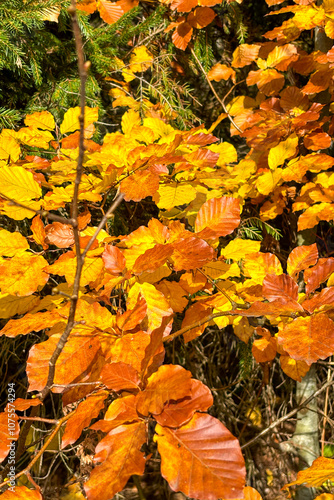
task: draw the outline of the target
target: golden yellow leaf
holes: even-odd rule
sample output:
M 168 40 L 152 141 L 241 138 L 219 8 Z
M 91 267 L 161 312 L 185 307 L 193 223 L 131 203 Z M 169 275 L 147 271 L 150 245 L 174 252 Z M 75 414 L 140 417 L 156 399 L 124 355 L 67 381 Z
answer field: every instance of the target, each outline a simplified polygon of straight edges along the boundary
M 130 64 L 129 68 L 131 72 L 140 72 L 145 71 L 151 67 L 153 63 L 154 58 L 152 53 L 143 45 L 142 46 L 136 47 L 133 51 L 130 60 Z
M 245 276 L 252 278 L 252 282 L 258 284 L 262 284 L 264 279 L 267 274 L 274 274 L 279 275 L 283 273 L 282 267 L 278 258 L 274 254 L 258 252 L 253 254 L 246 255 L 243 264 L 243 269 Z
M 25 125 L 29 127 L 33 127 L 38 128 L 44 130 L 48 130 L 52 131 L 55 127 L 55 123 L 53 115 L 50 112 L 46 111 L 42 111 L 40 112 L 36 112 L 31 115 L 27 115 L 24 121 Z
M 26 218 L 30 219 L 35 216 L 35 210 L 39 210 L 41 207 L 41 201 L 24 200 L 23 203 L 26 208 L 21 207 L 11 203 L 12 202 L 5 202 L 0 208 L 0 212 L 12 219 L 17 220 L 22 220 Z M 28 207 L 32 209 L 33 210 L 29 210 Z
M 226 247 L 222 249 L 221 254 L 225 259 L 232 259 L 238 261 L 243 258 L 247 255 L 251 253 L 259 252 L 260 250 L 261 242 L 257 241 L 249 240 L 245 240 L 240 238 L 236 238 L 229 243 Z
M 297 480 L 284 486 L 282 489 L 286 489 L 293 485 L 299 485 L 304 483 L 308 486 L 313 486 L 317 487 L 321 485 L 328 480 L 333 481 L 334 479 L 334 460 L 327 458 L 323 457 L 319 457 L 313 462 L 311 466 L 304 470 L 298 472 L 297 476 Z
M 10 159 L 11 161 L 15 162 L 19 159 L 21 152 L 20 147 L 17 141 L 12 137 L 1 134 L 0 137 L 0 159 L 2 160 L 6 160 L 6 161 Z
M 23 127 L 18 131 L 17 136 L 20 141 L 25 144 L 32 147 L 37 147 L 45 149 L 49 148 L 49 144 L 54 138 L 50 131 L 46 130 L 40 130 L 33 127 Z
M 143 284 L 136 283 L 130 290 L 128 295 L 127 306 L 128 309 L 133 309 L 137 303 L 139 294 L 143 296 L 146 302 L 147 306 L 148 330 L 149 332 L 157 328 L 161 325 L 163 317 L 170 316 L 173 312 L 164 295 L 151 284 L 147 283 L 141 283 Z
M 124 134 L 129 134 L 134 126 L 141 125 L 141 120 L 139 112 L 132 110 L 130 110 L 123 114 L 122 119 L 122 130 Z
M 159 196 L 159 200 L 157 201 L 157 205 L 160 209 L 164 209 L 169 210 L 177 206 L 178 206 L 190 203 L 191 201 L 195 199 L 197 193 L 194 187 L 188 183 L 183 184 L 175 182 L 169 185 L 167 184 L 161 184 L 158 191 Z
M 223 166 L 227 164 L 236 162 L 237 160 L 237 152 L 234 146 L 231 144 L 227 142 L 222 142 L 222 143 L 210 145 L 208 149 L 212 151 L 220 154 L 219 158 L 217 162 L 217 166 Z
M 298 144 L 298 137 L 294 134 L 289 136 L 287 140 L 281 142 L 276 146 L 270 149 L 268 157 L 268 163 L 271 170 L 275 170 L 278 166 L 282 165 L 285 161 L 293 156 L 296 152 Z
M 12 233 L 4 229 L 0 229 L 0 256 L 12 257 L 15 255 L 28 249 L 29 245 L 25 237 L 21 235 L 18 231 Z
M 41 188 L 38 183 L 34 179 L 33 174 L 22 167 L 16 166 L 6 166 L 1 168 L 0 169 L 0 192 L 13 199 L 19 202 L 40 198 L 42 194 Z
M 203 271 L 212 279 L 226 279 L 230 277 L 240 277 L 240 269 L 237 263 L 228 264 L 221 260 L 217 260 L 219 261 L 214 261 L 210 262 L 203 267 Z
M 0 318 L 7 319 L 13 316 L 18 315 L 24 314 L 32 309 L 37 306 L 40 301 L 39 297 L 32 295 L 24 297 L 21 297 L 13 295 L 4 294 L 0 294 Z
M 266 195 L 270 194 L 279 183 L 281 181 L 282 177 L 282 169 L 277 168 L 277 169 L 273 171 L 269 171 L 264 173 L 259 176 L 256 182 L 256 187 L 259 193 Z
M 64 114 L 64 118 L 62 123 L 60 126 L 60 131 L 62 135 L 67 134 L 75 131 L 80 129 L 79 117 L 81 112 L 80 107 L 74 107 L 76 108 L 71 108 Z M 88 138 L 91 137 L 93 134 L 91 130 L 89 130 L 90 125 L 91 125 L 98 120 L 98 108 L 93 108 L 85 107 L 85 122 L 84 127 L 87 132 L 84 137 Z

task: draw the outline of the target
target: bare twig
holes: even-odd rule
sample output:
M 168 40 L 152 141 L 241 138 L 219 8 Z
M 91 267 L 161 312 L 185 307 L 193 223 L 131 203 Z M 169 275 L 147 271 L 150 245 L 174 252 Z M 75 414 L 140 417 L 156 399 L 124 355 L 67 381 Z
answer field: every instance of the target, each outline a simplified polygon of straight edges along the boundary
M 325 383 L 322 387 L 316 391 L 308 398 L 303 402 L 298 405 L 298 407 L 293 410 L 286 415 L 277 420 L 271 424 L 265 429 L 247 443 L 241 446 L 241 449 L 244 449 L 252 445 L 261 438 L 267 434 L 279 425 L 292 417 L 297 413 L 298 413 L 300 409 L 306 406 L 315 398 L 325 390 L 329 387 L 334 384 L 334 379 L 333 374 L 331 378 L 327 383 Z
M 57 421 L 57 424 L 53 430 L 48 438 L 43 445 L 43 447 L 36 454 L 32 460 L 25 469 L 16 474 L 13 479 L 16 479 L 23 475 L 28 475 L 29 471 L 31 470 L 33 466 L 39 459 L 43 454 L 64 423 L 73 415 L 74 415 L 76 410 L 73 410 L 72 412 L 63 417 Z M 4 486 L 8 485 L 8 481 L 5 481 L 0 484 L 0 488 L 4 487 Z
M 238 125 L 237 125 L 228 111 L 226 106 L 224 102 L 219 96 L 213 86 L 211 81 L 209 79 L 206 72 L 196 54 L 192 47 L 191 52 L 198 65 L 206 80 L 211 90 L 222 107 L 227 115 L 227 116 L 234 127 L 241 133 L 242 133 L 242 131 Z
M 69 219 L 61 216 L 56 215 L 44 210 L 37 210 L 25 205 L 18 202 L 4 194 L 0 192 L 0 197 L 5 199 L 9 201 L 10 203 L 11 204 L 22 208 L 32 212 L 36 214 L 47 218 L 55 221 L 70 225 L 73 225 L 74 222 L 73 219 Z

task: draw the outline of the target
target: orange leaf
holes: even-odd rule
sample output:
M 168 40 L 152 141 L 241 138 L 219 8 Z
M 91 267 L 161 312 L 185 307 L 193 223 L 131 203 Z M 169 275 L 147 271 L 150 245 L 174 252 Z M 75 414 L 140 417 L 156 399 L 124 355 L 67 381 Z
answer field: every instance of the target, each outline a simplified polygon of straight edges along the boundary
M 74 443 L 80 436 L 84 428 L 88 427 L 92 419 L 97 417 L 99 413 L 104 407 L 104 402 L 109 394 L 107 391 L 102 391 L 88 396 L 87 399 L 80 403 L 76 409 L 75 413 L 67 422 L 65 432 L 62 438 L 61 448 L 63 449 L 70 444 Z
M 232 81 L 235 82 L 235 71 L 231 68 L 225 65 L 226 64 L 221 64 L 217 63 L 219 64 L 214 65 L 208 73 L 207 75 L 209 79 L 209 80 L 213 80 L 218 82 L 222 80 L 227 80 L 232 77 Z
M 6 261 L 6 265 L 0 266 L 0 287 L 3 293 L 22 296 L 32 295 L 39 287 L 44 287 L 49 277 L 48 273 L 44 271 L 44 269 L 48 263 L 41 255 L 34 255 L 27 252 L 23 254 L 14 256 L 11 260 Z
M 270 52 L 267 58 L 267 67 L 274 67 L 280 71 L 286 71 L 291 63 L 292 62 L 297 60 L 299 56 L 297 54 L 297 48 L 292 44 L 288 44 L 280 46 L 276 46 L 274 50 Z
M 71 335 L 56 363 L 55 379 L 54 384 L 68 384 L 78 380 L 91 366 L 96 359 L 100 348 L 100 344 L 98 339 L 82 332 Z M 51 336 L 48 340 L 35 345 L 30 349 L 27 364 L 27 372 L 29 383 L 29 391 L 42 390 L 46 385 L 49 367 L 49 360 L 55 349 L 61 335 L 57 334 Z M 54 387 L 53 392 L 60 393 L 64 391 L 66 387 Z
M 139 475 L 143 474 L 145 466 L 145 461 L 144 454 L 140 450 L 147 438 L 145 422 L 138 422 L 132 424 L 120 426 L 110 431 L 108 435 L 97 444 L 94 462 L 104 462 L 94 468 L 90 476 L 89 480 L 85 483 L 84 487 L 88 500 L 110 500 L 117 493 L 123 489 L 131 475 Z
M 314 242 L 314 244 L 308 246 L 306 245 L 300 246 L 293 249 L 290 254 L 287 261 L 287 270 L 288 274 L 294 278 L 298 277 L 299 272 L 308 268 L 316 263 L 318 259 L 318 253 L 317 246 Z
M 257 59 L 259 51 L 261 47 L 260 45 L 241 44 L 237 48 L 233 53 L 232 66 L 236 68 L 241 68 L 245 66 L 250 64 Z
M 199 29 L 203 28 L 209 25 L 213 20 L 216 16 L 215 12 L 210 8 L 208 7 L 198 7 L 192 12 L 187 16 L 187 22 L 193 27 Z
M 286 325 L 284 329 L 279 331 L 278 336 L 278 341 L 293 359 L 305 361 L 309 365 L 315 362 L 319 359 L 324 359 L 333 354 L 334 350 L 334 322 L 324 314 L 317 315 L 304 318 L 302 317 L 298 318 L 291 323 Z
M 325 282 L 334 271 L 334 258 L 322 258 L 324 259 L 319 259 L 318 263 L 310 269 L 305 270 L 304 275 L 304 280 L 306 283 L 306 292 L 308 295 L 318 288 L 321 283 Z
M 46 327 L 50 328 L 57 323 L 64 320 L 56 310 L 40 312 L 33 314 L 29 313 L 19 319 L 12 319 L 8 321 L 4 327 L 0 332 L 1 335 L 5 335 L 8 337 L 14 337 L 18 335 L 26 335 L 34 331 L 38 332 L 46 328 Z
M 117 427 L 126 423 L 131 423 L 140 420 L 136 410 L 136 395 L 129 395 L 131 396 L 120 397 L 113 401 L 109 406 L 104 418 L 104 420 L 100 420 L 93 424 L 90 428 L 96 430 L 100 430 L 103 432 L 109 432 L 113 429 Z
M 196 411 L 201 411 L 205 412 L 213 403 L 213 398 L 210 389 L 198 380 L 191 379 L 191 389 L 188 395 L 182 400 L 176 403 L 172 402 L 168 403 L 164 408 L 161 414 L 154 417 L 160 425 L 174 428 L 179 427 L 191 419 L 195 412 Z
M 78 0 L 80 1 L 76 2 L 76 7 L 79 11 L 80 10 L 87 12 L 89 14 L 94 13 L 97 8 L 97 4 L 96 0 Z
M 132 366 L 134 368 L 139 372 L 141 371 L 141 364 L 145 357 L 145 351 L 146 347 L 150 344 L 151 338 L 149 334 L 142 331 L 140 331 L 133 334 L 129 334 L 125 335 L 121 338 L 117 339 L 116 341 L 111 349 L 111 361 L 116 362 L 121 361 Z
M 304 213 L 299 217 L 298 222 L 298 231 L 301 231 L 305 229 L 311 229 L 321 221 L 324 220 L 329 221 L 334 219 L 334 204 L 325 203 L 321 203 L 310 207 L 306 209 Z
M 129 309 L 124 313 L 120 316 L 117 316 L 117 325 L 121 330 L 126 331 L 131 330 L 135 328 L 142 322 L 146 315 L 147 311 L 147 305 L 145 300 L 139 293 L 137 302 L 133 309 Z
M 313 73 L 309 80 L 308 84 L 301 90 L 305 94 L 313 94 L 321 92 L 327 89 L 331 82 L 332 78 L 332 72 L 327 69 L 323 70 L 317 71 Z
M 191 38 L 193 31 L 193 29 L 189 23 L 185 22 L 179 24 L 175 30 L 172 36 L 172 38 L 174 45 L 178 48 L 182 50 L 186 49 Z
M 263 335 L 261 339 L 256 339 L 253 343 L 252 349 L 252 353 L 255 359 L 259 363 L 263 363 L 271 361 L 275 358 L 277 350 L 276 346 L 277 342 L 275 338 L 270 335 L 269 331 L 265 328 L 258 327 L 255 332 L 259 335 Z
M 280 355 L 280 361 L 281 367 L 284 373 L 294 380 L 301 382 L 301 380 L 306 374 L 309 371 L 310 367 L 305 361 L 299 361 L 294 359 L 287 355 Z
M 25 486 L 15 486 L 15 491 L 13 491 L 9 489 L 3 493 L 1 494 L 2 498 L 1 500 L 43 500 L 41 493 L 39 491 L 30 489 Z
M 201 237 L 212 237 L 225 236 L 233 232 L 238 226 L 240 222 L 240 205 L 238 199 L 230 197 L 224 197 L 220 198 L 213 198 L 204 203 L 198 212 L 195 223 L 195 231 L 200 234 Z
M 331 306 L 334 302 L 334 287 L 329 287 L 321 290 L 321 292 L 316 294 L 312 299 L 303 301 L 303 309 L 309 312 L 312 313 L 316 310 L 324 310 L 327 306 Z
M 297 476 L 297 480 L 284 486 L 283 489 L 286 489 L 292 485 L 296 485 L 305 484 L 310 487 L 313 486 L 318 487 L 327 481 L 334 481 L 334 460 L 327 458 L 323 457 L 319 457 L 314 461 L 310 467 L 302 471 L 298 472 Z
M 277 299 L 291 299 L 297 302 L 298 298 L 298 286 L 293 279 L 289 276 L 285 274 L 279 275 L 271 274 L 266 276 L 263 282 L 263 296 L 271 302 Z
M 106 387 L 116 392 L 124 390 L 138 389 L 140 383 L 140 379 L 137 371 L 130 365 L 121 362 L 111 363 L 105 365 L 102 370 L 101 375 L 101 380 Z
M 66 248 L 74 245 L 75 240 L 74 239 L 74 234 L 72 226 L 68 224 L 63 224 L 59 222 L 54 222 L 45 227 L 46 238 L 45 239 L 46 243 L 52 244 L 60 248 Z
M 98 0 L 98 10 L 102 19 L 108 24 L 112 24 L 119 20 L 125 12 L 127 12 L 132 8 L 138 5 L 138 1 L 136 0 L 133 1 L 129 0 L 121 0 L 116 2 L 112 2 L 107 0 Z
M 284 85 L 284 76 L 273 68 L 268 68 L 264 70 L 250 71 L 246 80 L 248 86 L 257 85 L 259 90 L 265 94 L 265 95 L 270 96 L 277 94 L 281 90 Z
M 180 284 L 174 281 L 173 282 L 164 280 L 157 285 L 155 285 L 158 290 L 163 293 L 172 308 L 174 312 L 183 312 L 184 308 L 188 305 L 188 300 L 186 297 L 187 294 Z
M 191 373 L 180 366 L 176 365 L 163 365 L 152 375 L 148 378 L 148 382 L 145 390 L 137 395 L 137 411 L 141 414 L 147 416 L 150 414 L 156 415 L 161 413 L 165 404 L 169 403 L 172 400 L 182 399 L 189 394 L 191 387 Z
M 41 400 L 37 398 L 33 399 L 27 399 L 17 398 L 14 403 L 12 403 L 16 410 L 20 411 L 24 411 L 30 408 L 31 407 L 40 405 L 42 402 Z
M 257 490 L 251 487 L 248 486 L 244 488 L 244 500 L 262 500 L 262 498 L 261 496 Z M 268 3 L 269 3 L 268 0 L 266 0 L 267 2 Z
M 161 456 L 161 474 L 168 482 L 173 491 L 180 491 L 188 496 L 203 500 L 215 500 L 219 498 L 230 499 L 235 499 L 243 496 L 245 472 L 244 462 L 237 439 L 231 434 L 221 422 L 209 415 L 196 413 L 187 424 L 176 430 L 157 425 L 155 439 L 158 445 L 158 450 Z
M 152 272 L 162 266 L 171 255 L 173 252 L 173 247 L 170 245 L 157 244 L 153 248 L 146 250 L 144 254 L 140 255 L 136 260 L 133 267 L 132 272 L 135 274 L 140 274 L 143 272 Z
M 48 244 L 45 243 L 45 237 L 46 237 L 44 225 L 41 219 L 40 215 L 38 215 L 32 219 L 31 228 L 32 234 L 33 232 L 33 237 L 36 243 L 42 246 L 44 250 L 48 249 Z
M 304 144 L 307 149 L 314 151 L 329 148 L 331 144 L 331 138 L 327 133 L 323 132 L 319 133 L 320 132 L 312 132 L 312 133 L 305 137 L 304 140 Z
M 171 260 L 172 260 L 174 269 L 177 271 L 194 269 L 198 267 L 202 267 L 209 261 L 213 259 L 215 253 L 212 247 L 202 239 L 194 237 L 189 237 L 184 239 L 180 239 L 172 245 L 174 250 Z
M 185 343 L 186 343 L 201 335 L 204 331 L 208 324 L 209 323 L 205 323 L 200 326 L 196 326 L 198 322 L 201 321 L 211 314 L 212 308 L 207 306 L 206 304 L 202 304 L 200 301 L 196 303 L 191 305 L 186 311 L 184 319 L 182 323 L 182 328 L 185 328 L 189 326 L 194 326 L 189 331 L 183 334 L 184 339 Z
M 124 256 L 122 252 L 116 247 L 112 245 L 107 245 L 102 255 L 102 259 L 104 263 L 106 269 L 114 275 L 121 275 L 126 268 L 126 261 Z
M 149 196 L 153 196 L 159 188 L 159 175 L 158 175 L 147 170 L 135 172 L 128 177 L 123 180 L 120 185 L 120 191 L 125 194 L 124 200 L 128 201 L 132 200 L 137 202 Z
M 87 209 L 85 212 L 81 213 L 78 217 L 78 227 L 79 231 L 83 231 L 91 221 L 91 215 L 89 211 Z

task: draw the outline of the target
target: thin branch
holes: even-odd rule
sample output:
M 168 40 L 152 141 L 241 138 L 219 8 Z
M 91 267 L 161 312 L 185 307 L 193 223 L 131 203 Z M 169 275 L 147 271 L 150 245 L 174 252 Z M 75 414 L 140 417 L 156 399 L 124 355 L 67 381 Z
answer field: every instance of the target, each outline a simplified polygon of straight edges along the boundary
M 27 475 L 34 465 L 39 459 L 43 454 L 62 426 L 71 416 L 75 414 L 76 410 L 74 410 L 68 414 L 57 421 L 57 424 L 53 430 L 48 438 L 43 445 L 43 447 L 36 454 L 32 460 L 25 469 L 16 474 L 13 479 L 16 479 L 23 475 Z M 3 486 L 8 486 L 8 481 L 5 481 L 0 484 L 0 488 L 5 487 Z
M 228 111 L 226 106 L 224 102 L 218 95 L 207 75 L 207 74 L 200 61 L 195 53 L 195 51 L 191 47 L 191 52 L 198 65 L 206 80 L 210 88 L 218 101 L 221 105 L 228 117 L 233 126 L 241 133 L 242 133 L 242 131 L 238 125 L 237 125 Z
M 74 222 L 73 219 L 69 219 L 61 216 L 56 215 L 44 210 L 37 210 L 25 205 L 18 202 L 4 194 L 0 192 L 0 197 L 5 199 L 9 201 L 10 203 L 11 204 L 22 208 L 32 212 L 36 214 L 47 218 L 51 220 L 52 220 L 66 224 L 73 225 Z
M 277 420 L 271 424 L 265 429 L 261 432 L 255 437 L 245 444 L 241 446 L 241 449 L 244 449 L 252 445 L 279 425 L 287 420 L 292 417 L 300 411 L 300 409 L 306 406 L 315 398 L 319 395 L 330 386 L 334 384 L 334 376 L 332 376 L 330 380 L 326 383 L 319 389 L 316 391 L 308 398 L 303 402 L 298 405 L 298 407 L 293 410 L 286 415 Z

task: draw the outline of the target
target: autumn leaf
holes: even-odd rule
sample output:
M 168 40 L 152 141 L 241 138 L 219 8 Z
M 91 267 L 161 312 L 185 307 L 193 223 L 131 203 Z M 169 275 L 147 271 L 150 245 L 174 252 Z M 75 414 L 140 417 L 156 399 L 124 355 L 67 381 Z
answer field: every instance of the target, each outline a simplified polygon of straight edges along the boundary
M 74 238 L 74 234 L 72 226 L 68 224 L 63 224 L 59 222 L 54 222 L 44 227 L 46 236 L 45 241 L 46 243 L 55 245 L 59 248 L 67 248 L 74 245 L 75 240 Z
M 145 461 L 144 454 L 140 450 L 142 446 L 146 441 L 146 426 L 145 422 L 137 422 L 127 425 L 122 425 L 110 431 L 108 435 L 100 441 L 96 448 L 96 453 L 94 459 L 95 463 L 102 462 L 101 464 L 94 468 L 90 476 L 89 480 L 85 483 L 84 487 L 88 500 L 108 500 L 124 488 L 129 478 L 134 474 L 139 475 L 143 474 L 145 466 Z
M 104 402 L 108 395 L 108 391 L 102 391 L 87 397 L 88 398 L 79 404 L 74 415 L 67 421 L 65 432 L 62 438 L 62 442 L 61 447 L 62 449 L 76 441 L 80 436 L 83 429 L 89 425 L 92 419 L 98 416 L 100 410 L 104 408 Z
M 203 205 L 198 213 L 195 223 L 195 229 L 199 236 L 203 238 L 214 236 L 225 236 L 233 232 L 240 223 L 240 205 L 238 199 L 229 197 L 224 197 L 220 198 L 213 198 L 209 200 Z
M 16 254 L 11 260 L 7 261 L 5 265 L 0 265 L 0 286 L 1 290 L 13 295 L 26 296 L 32 294 L 40 287 L 44 287 L 49 278 L 49 274 L 45 270 L 47 262 L 42 256 L 31 254 L 26 252 L 23 254 Z
M 286 325 L 284 329 L 280 330 L 278 334 L 278 341 L 292 358 L 298 361 L 305 361 L 309 366 L 319 359 L 325 359 L 334 353 L 334 322 L 324 314 L 319 314 L 315 316 L 310 316 L 305 318 L 301 317 Z
M 213 403 L 213 398 L 210 389 L 198 380 L 191 379 L 191 386 L 189 394 L 181 400 L 176 402 L 172 401 L 165 405 L 163 410 L 159 415 L 155 415 L 156 422 L 165 427 L 172 427 L 176 428 L 181 426 L 191 419 L 196 411 L 200 411 L 205 412 Z
M 2 500 L 43 500 L 43 498 L 40 492 L 36 490 L 32 490 L 28 488 L 25 486 L 19 486 L 15 485 L 15 491 L 13 491 L 9 489 L 3 493 L 1 494 L 2 498 Z
M 334 477 L 334 461 L 331 459 L 323 457 L 319 457 L 313 462 L 311 466 L 304 470 L 298 472 L 297 479 L 291 483 L 285 485 L 283 488 L 284 490 L 293 485 L 305 484 L 310 487 L 312 486 L 319 487 L 328 480 L 332 481 Z
M 155 439 L 158 445 L 158 450 L 161 456 L 161 474 L 168 482 L 173 491 L 180 491 L 188 496 L 204 500 L 215 500 L 219 498 L 234 499 L 243 496 L 243 492 L 245 472 L 244 462 L 237 439 L 227 430 L 221 422 L 209 415 L 196 413 L 189 423 L 177 429 L 173 429 L 157 425 Z M 201 440 L 197 438 L 200 432 Z
M 121 362 L 113 363 L 106 364 L 102 370 L 100 377 L 101 377 L 101 380 L 106 387 L 113 390 L 117 392 L 123 390 L 129 390 L 134 389 L 138 390 L 140 383 L 140 379 L 137 370 L 130 365 Z
M 142 415 L 146 416 L 150 414 L 157 415 L 161 413 L 164 407 L 164 405 L 172 400 L 176 400 L 184 398 L 190 391 L 191 385 L 191 373 L 180 366 L 176 365 L 164 365 L 159 368 L 157 372 L 150 376 L 144 391 L 138 394 L 137 399 L 137 411 Z
M 318 259 L 318 253 L 317 246 L 315 243 L 311 245 L 304 245 L 294 248 L 289 255 L 287 262 L 287 270 L 288 274 L 294 278 L 298 277 L 299 272 L 306 269 L 311 266 L 315 265 Z

